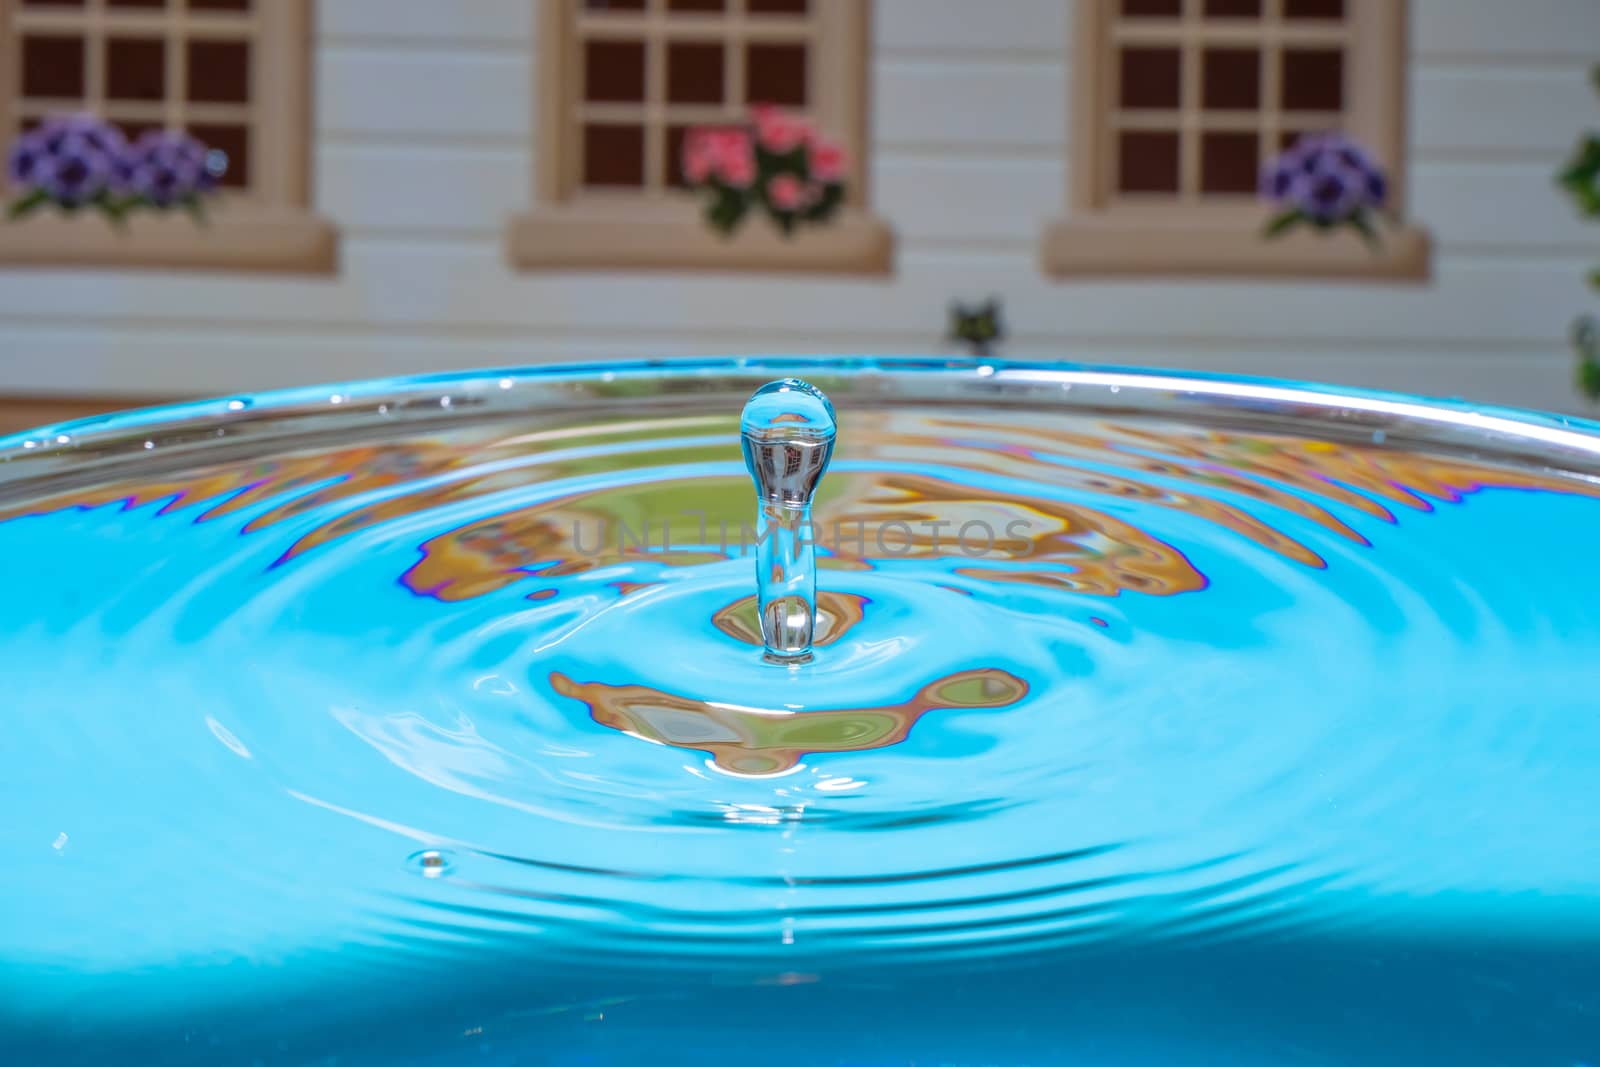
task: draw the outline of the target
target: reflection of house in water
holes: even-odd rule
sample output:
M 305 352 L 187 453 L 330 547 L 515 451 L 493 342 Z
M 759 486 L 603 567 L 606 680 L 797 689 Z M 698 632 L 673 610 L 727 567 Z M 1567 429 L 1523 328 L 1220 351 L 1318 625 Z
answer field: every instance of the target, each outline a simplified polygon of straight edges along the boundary
M 94 107 L 130 129 L 181 123 L 230 152 L 233 187 L 204 231 L 177 217 L 117 237 L 95 219 L 42 218 L 0 229 L 0 325 L 10 342 L 0 360 L 0 391 L 171 396 L 510 362 L 761 351 L 915 351 L 937 346 L 950 300 L 1003 296 L 1012 333 L 1004 353 L 1225 370 L 1389 386 L 1543 405 L 1571 404 L 1563 330 L 1587 298 L 1572 259 L 1588 242 L 1549 180 L 1594 109 L 1584 72 L 1600 28 L 1600 6 L 1563 0 L 647 0 L 476 0 L 471 6 L 383 0 L 220 0 L 101 6 L 0 2 L 0 47 L 18 59 L 0 79 L 0 114 L 23 126 L 67 105 Z M 708 232 L 678 185 L 679 148 L 689 125 L 730 121 L 759 99 L 803 110 L 850 149 L 851 202 L 837 222 L 785 243 L 757 218 L 726 242 Z M 1336 127 L 1366 142 L 1391 171 L 1401 219 L 1375 254 L 1350 235 L 1262 242 L 1252 191 L 1259 162 L 1306 132 Z M 9 267 L 66 262 L 68 274 Z

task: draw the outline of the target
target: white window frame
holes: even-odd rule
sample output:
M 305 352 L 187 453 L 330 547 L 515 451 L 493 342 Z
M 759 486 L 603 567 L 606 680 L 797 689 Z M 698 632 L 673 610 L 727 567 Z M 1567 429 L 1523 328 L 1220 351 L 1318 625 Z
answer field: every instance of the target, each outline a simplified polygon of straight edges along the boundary
M 1429 276 L 1430 244 L 1426 231 L 1405 223 L 1407 0 L 1347 0 L 1342 24 L 1283 20 L 1283 0 L 1264 0 L 1260 19 L 1202 19 L 1203 0 L 1183 0 L 1179 18 L 1121 18 L 1119 0 L 1076 0 L 1069 136 L 1068 216 L 1048 225 L 1040 247 L 1043 269 L 1056 276 L 1115 276 L 1124 275 L 1349 276 L 1421 280 Z M 1268 241 L 1261 233 L 1268 210 L 1251 196 L 1216 197 L 1197 194 L 1200 129 L 1259 129 L 1274 140 L 1281 129 L 1335 125 L 1371 150 L 1389 174 L 1389 206 L 1403 223 L 1386 229 L 1376 252 L 1353 233 L 1320 234 L 1304 230 Z M 1117 107 L 1119 44 L 1142 41 L 1181 47 L 1184 57 L 1180 106 L 1176 114 L 1120 112 Z M 1334 43 L 1344 48 L 1344 107 L 1338 114 L 1290 113 L 1278 110 L 1282 45 Z M 1115 138 L 1119 130 L 1154 124 L 1170 130 L 1175 121 L 1181 132 L 1179 194 L 1119 194 L 1115 188 Z M 1207 44 L 1260 46 L 1266 52 L 1261 111 L 1234 115 L 1200 110 L 1202 49 Z
M 9 145 L 23 121 L 49 112 L 91 110 L 107 118 L 179 125 L 185 119 L 250 124 L 250 189 L 220 191 L 204 226 L 181 212 L 138 214 L 119 230 L 92 211 L 68 217 L 47 209 L 0 227 L 0 264 L 132 267 L 192 267 L 322 273 L 336 268 L 337 239 L 332 225 L 312 213 L 309 204 L 312 123 L 310 89 L 312 0 L 256 0 L 246 12 L 191 11 L 175 2 L 162 9 L 112 8 L 103 0 L 85 0 L 82 7 L 24 6 L 21 0 L 0 0 L 0 137 Z M 21 35 L 32 30 L 88 36 L 84 96 L 75 100 L 24 101 L 21 95 Z M 249 99 L 245 104 L 201 104 L 185 102 L 186 40 L 207 38 L 248 40 L 251 47 Z M 106 101 L 103 50 L 93 44 L 119 32 L 134 36 L 158 36 L 166 42 L 166 100 L 147 102 Z M 13 196 L 0 174 L 0 197 Z
M 891 267 L 893 242 L 890 230 L 868 212 L 868 58 L 871 0 L 813 0 L 806 28 L 743 13 L 743 0 L 728 0 L 729 12 L 700 14 L 667 13 L 664 0 L 647 0 L 644 12 L 586 13 L 580 0 L 534 0 L 538 5 L 535 48 L 535 161 L 532 211 L 512 218 L 506 244 L 511 263 L 520 269 L 746 269 L 884 273 Z M 646 131 L 645 189 L 583 189 L 579 182 L 581 117 L 587 112 L 622 108 L 659 127 L 669 114 L 681 121 L 727 122 L 745 113 L 712 104 L 702 108 L 665 104 L 665 42 L 671 39 L 742 41 L 803 39 L 809 42 L 810 113 L 824 133 L 840 142 L 848 156 L 848 191 L 843 211 L 827 223 L 800 229 L 785 239 L 767 219 L 751 215 L 730 238 L 716 234 L 702 219 L 700 201 L 683 190 L 655 187 L 663 165 L 664 136 Z M 582 100 L 582 40 L 610 34 L 647 42 L 645 105 L 590 105 Z M 729 47 L 729 98 L 739 99 L 739 69 Z

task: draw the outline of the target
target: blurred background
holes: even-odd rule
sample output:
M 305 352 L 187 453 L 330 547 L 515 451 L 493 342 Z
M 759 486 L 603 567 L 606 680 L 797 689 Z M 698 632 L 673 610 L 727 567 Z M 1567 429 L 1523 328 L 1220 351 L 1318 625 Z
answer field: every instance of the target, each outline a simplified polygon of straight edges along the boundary
M 1214 370 L 1388 388 L 1587 413 L 1591 341 L 1581 321 L 1600 301 L 1588 278 L 1600 256 L 1596 83 L 1600 6 L 1595 0 L 432 0 L 0 0 L 0 131 L 10 149 L 0 239 L 0 432 L 132 404 L 342 380 L 486 366 L 739 353 L 939 353 Z

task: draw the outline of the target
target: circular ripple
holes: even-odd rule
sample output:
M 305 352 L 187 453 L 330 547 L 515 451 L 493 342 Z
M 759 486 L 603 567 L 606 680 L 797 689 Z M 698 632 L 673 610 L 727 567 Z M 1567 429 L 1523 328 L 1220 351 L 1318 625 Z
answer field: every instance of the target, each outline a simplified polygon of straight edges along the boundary
M 0 637 L 18 747 L 4 801 L 24 843 L 9 882 L 30 904 L 27 920 L 0 917 L 0 954 L 16 962 L 132 970 L 235 952 L 254 957 L 324 948 L 357 929 L 377 942 L 507 944 L 533 936 L 545 955 L 603 950 L 661 960 L 1026 951 L 1083 940 L 1188 938 L 1409 914 L 1407 901 L 1425 890 L 1496 896 L 1550 885 L 1595 894 L 1594 870 L 1548 842 L 1586 808 L 1580 776 L 1525 768 L 1562 748 L 1597 751 L 1576 665 L 1600 643 L 1599 580 L 1567 560 L 1600 511 L 1589 484 L 1385 448 L 1056 417 L 994 420 L 953 410 L 842 420 L 840 447 L 817 504 L 825 614 L 816 663 L 796 671 L 762 663 L 750 599 L 750 491 L 728 426 L 691 418 L 507 433 L 490 427 L 367 447 L 310 450 L 31 500 L 0 515 L 6 589 L 28 620 Z M 102 907 L 107 895 L 151 907 L 136 931 Z M 1498 792 L 1518 795 L 1513 807 L 1466 801 Z

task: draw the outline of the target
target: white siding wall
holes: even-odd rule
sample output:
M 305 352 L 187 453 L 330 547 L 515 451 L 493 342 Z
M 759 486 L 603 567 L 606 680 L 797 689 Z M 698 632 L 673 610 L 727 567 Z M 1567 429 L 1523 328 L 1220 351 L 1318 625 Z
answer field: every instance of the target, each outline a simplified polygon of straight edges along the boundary
M 1437 240 L 1434 277 L 1427 286 L 1266 282 L 1052 282 L 1036 270 L 1036 243 L 1045 220 L 1064 211 L 1070 0 L 877 0 L 875 7 L 872 198 L 898 232 L 897 272 L 889 279 L 625 274 L 515 274 L 504 264 L 501 226 L 530 199 L 533 0 L 318 0 L 316 203 L 342 230 L 342 272 L 331 278 L 0 270 L 0 391 L 210 393 L 376 375 L 563 359 L 743 352 L 916 352 L 938 347 L 948 298 L 1003 295 L 1013 335 L 1006 354 L 1262 373 L 1453 394 L 1508 403 L 1575 409 L 1564 332 L 1576 312 L 1600 306 L 1582 277 L 1600 251 L 1600 226 L 1585 228 L 1552 188 L 1551 175 L 1581 129 L 1600 121 L 1585 75 L 1600 53 L 1598 0 L 1413 0 L 1410 205 Z

